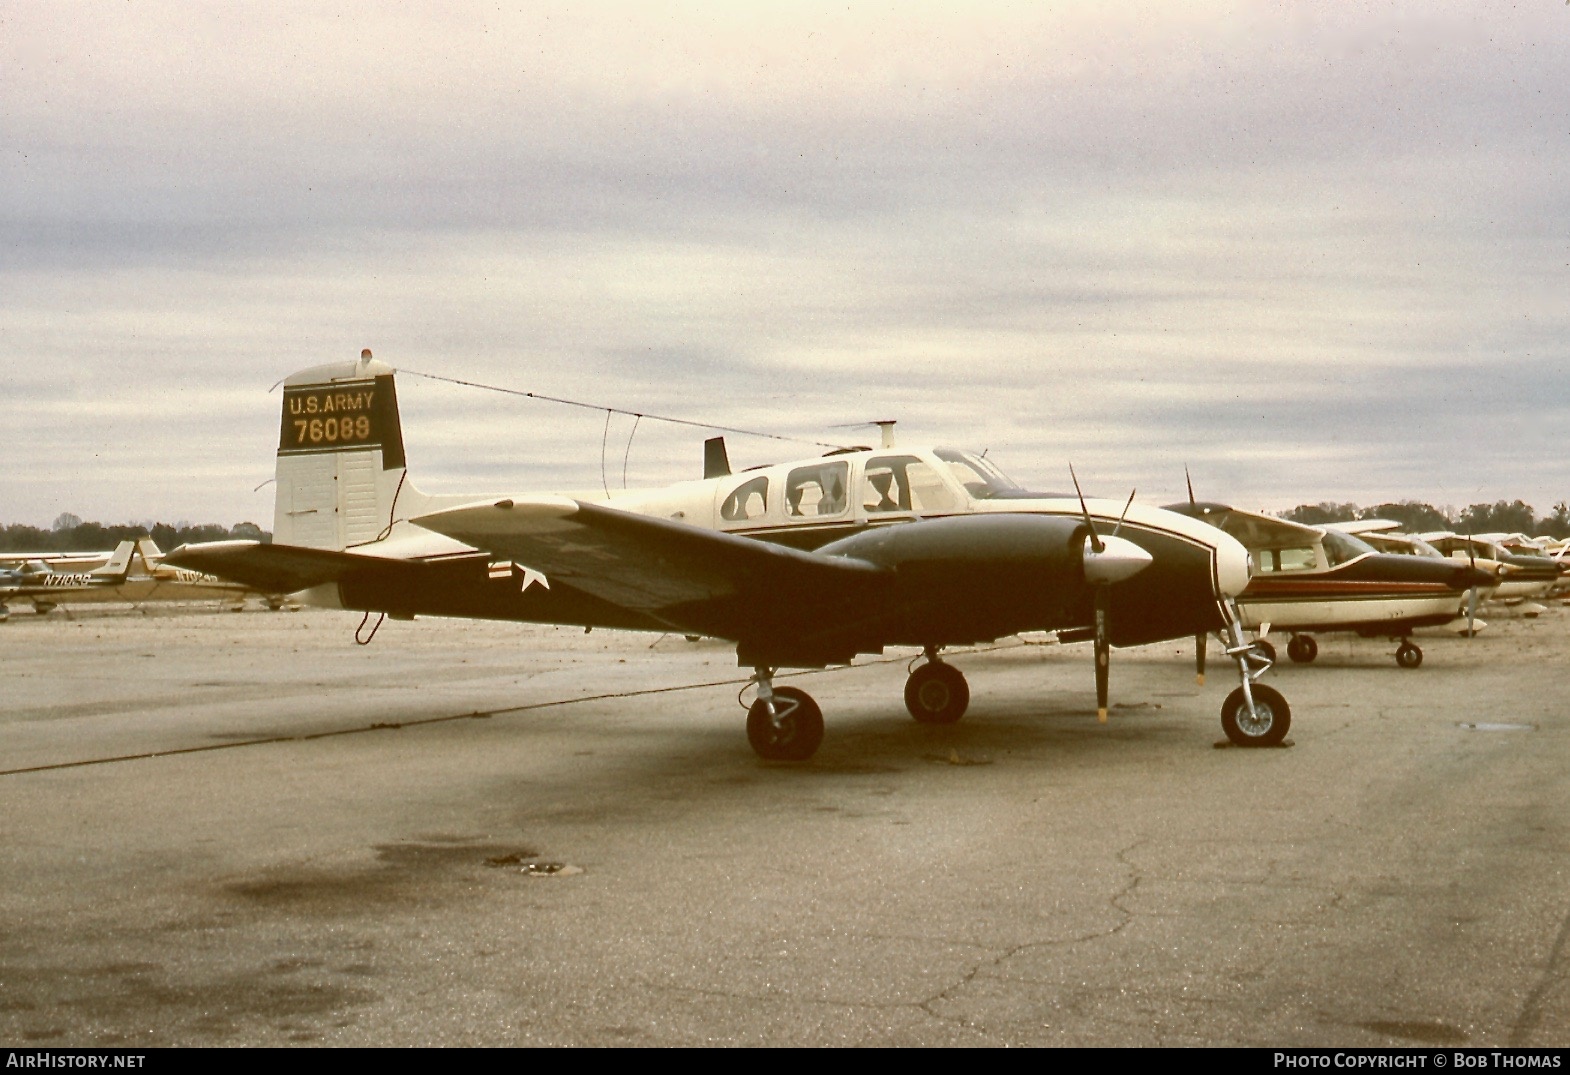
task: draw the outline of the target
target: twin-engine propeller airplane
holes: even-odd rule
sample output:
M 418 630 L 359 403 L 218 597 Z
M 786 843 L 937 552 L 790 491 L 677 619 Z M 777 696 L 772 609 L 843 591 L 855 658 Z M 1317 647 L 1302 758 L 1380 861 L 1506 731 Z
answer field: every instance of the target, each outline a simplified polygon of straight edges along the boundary
M 1351 631 L 1368 638 L 1383 637 L 1401 641 L 1394 656 L 1400 668 L 1418 668 L 1424 653 L 1410 638 L 1415 628 L 1448 624 L 1459 617 L 1469 592 L 1471 613 L 1475 615 L 1476 591 L 1497 585 L 1497 577 L 1478 568 L 1436 557 L 1378 552 L 1359 538 L 1340 529 L 1305 525 L 1216 503 L 1194 502 L 1170 505 L 1166 509 L 1208 521 L 1245 544 L 1254 558 L 1253 578 L 1237 600 L 1243 625 L 1258 634 L 1256 645 L 1270 661 L 1276 656 L 1267 636 L 1273 629 L 1289 632 L 1287 655 L 1296 663 L 1312 663 L 1319 651 L 1312 632 Z
M 305 603 L 395 616 L 438 615 L 710 635 L 736 643 L 739 664 L 753 668 L 757 694 L 746 719 L 749 742 L 766 759 L 802 760 L 816 752 L 824 732 L 821 710 L 803 690 L 773 684 L 778 668 L 835 666 L 894 645 L 920 647 L 926 659 L 906 681 L 905 704 L 919 722 L 946 723 L 960 719 L 970 700 L 965 676 L 939 656 L 945 647 L 985 642 L 1026 631 L 1056 630 L 1064 640 L 1094 640 L 1098 717 L 1106 720 L 1109 649 L 1225 630 L 1241 681 L 1221 709 L 1225 733 L 1238 745 L 1274 745 L 1286 736 L 1291 712 L 1279 693 L 1255 681 L 1262 671 L 1228 606 L 1250 581 L 1247 552 L 1237 541 L 1200 521 L 1147 507 L 1028 493 L 974 453 L 951 449 L 854 449 L 732 475 L 721 443 L 710 443 L 704 479 L 606 498 L 538 495 L 481 498 L 426 495 L 408 481 L 392 368 L 364 353 L 359 361 L 316 367 L 286 378 L 277 465 L 273 544 L 231 541 L 181 547 L 164 559 L 272 593 L 292 593 Z

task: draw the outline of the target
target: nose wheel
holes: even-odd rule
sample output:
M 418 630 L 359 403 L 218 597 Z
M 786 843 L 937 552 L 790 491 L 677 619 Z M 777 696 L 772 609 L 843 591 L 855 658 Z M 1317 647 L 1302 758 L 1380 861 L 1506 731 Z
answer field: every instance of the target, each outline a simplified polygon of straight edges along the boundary
M 1422 649 L 1408 640 L 1404 640 L 1395 653 L 1395 658 L 1398 666 L 1405 669 L 1415 669 L 1421 665 L 1423 658 Z
M 967 682 L 961 671 L 929 654 L 928 661 L 910 672 L 904 691 L 905 706 L 916 721 L 927 724 L 950 724 L 959 720 L 967 709 L 970 695 Z
M 1228 695 L 1221 708 L 1221 723 L 1228 740 L 1238 747 L 1276 747 L 1286 739 L 1290 726 L 1290 707 L 1279 692 L 1256 681 L 1272 666 L 1273 650 L 1267 655 L 1258 644 L 1245 639 L 1236 603 L 1228 601 L 1231 622 L 1227 625 L 1232 640 L 1226 648 L 1226 654 L 1237 663 L 1241 685 Z
M 1255 683 L 1251 687 L 1252 707 L 1248 703 L 1241 686 L 1230 693 L 1222 706 L 1221 718 L 1224 731 L 1230 741 L 1236 746 L 1276 746 L 1284 740 L 1290 725 L 1290 710 L 1283 696 L 1272 688 Z

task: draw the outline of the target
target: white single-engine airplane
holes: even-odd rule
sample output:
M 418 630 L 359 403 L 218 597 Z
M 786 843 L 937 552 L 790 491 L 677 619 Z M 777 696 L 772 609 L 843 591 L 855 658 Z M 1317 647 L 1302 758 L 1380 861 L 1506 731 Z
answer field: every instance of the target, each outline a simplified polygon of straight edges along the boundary
M 1291 713 L 1280 693 L 1255 682 L 1265 664 L 1254 662 L 1229 603 L 1249 584 L 1248 553 L 1237 541 L 1201 521 L 1143 506 L 1027 493 L 978 456 L 954 449 L 860 448 L 732 475 L 720 444 L 710 443 L 704 479 L 609 498 L 536 495 L 482 498 L 426 495 L 408 480 L 392 369 L 364 352 L 360 361 L 316 367 L 286 378 L 276 476 L 274 542 L 230 541 L 180 547 L 164 563 L 210 572 L 266 592 L 297 594 L 305 603 L 410 618 L 418 613 L 707 635 L 736 642 L 739 663 L 755 670 L 756 696 L 746 719 L 749 742 L 764 758 L 802 760 L 814 754 L 824 733 L 821 710 L 804 691 L 773 683 L 779 667 L 827 667 L 892 646 L 921 647 L 926 659 L 908 678 L 904 701 L 916 720 L 942 724 L 960 719 L 970 699 L 965 678 L 938 655 L 942 649 L 1043 629 L 1095 644 L 1098 716 L 1106 720 L 1108 649 L 1227 630 L 1241 681 L 1221 709 L 1226 735 L 1240 745 L 1276 745 L 1287 733 Z
M 1311 632 L 1352 631 L 1364 637 L 1400 639 L 1394 658 L 1401 668 L 1418 668 L 1423 652 L 1410 638 L 1413 629 L 1450 623 L 1462 614 L 1462 603 L 1468 594 L 1497 585 L 1497 579 L 1489 572 L 1441 558 L 1378 552 L 1359 538 L 1338 528 L 1303 525 L 1273 516 L 1192 500 L 1167 508 L 1211 522 L 1247 546 L 1254 559 L 1253 578 L 1238 600 L 1243 626 L 1258 632 L 1258 645 L 1266 657 L 1274 661 L 1275 651 L 1266 638 L 1272 629 L 1288 631 L 1287 655 L 1296 663 L 1313 662 L 1319 650 Z
M 136 548 L 135 541 L 121 541 L 106 563 L 90 570 L 58 570 L 46 562 L 35 560 L 24 562 L 18 567 L 0 570 L 0 621 L 9 617 L 8 602 L 18 599 L 31 601 L 37 613 L 48 613 L 63 601 L 116 591 L 125 582 Z

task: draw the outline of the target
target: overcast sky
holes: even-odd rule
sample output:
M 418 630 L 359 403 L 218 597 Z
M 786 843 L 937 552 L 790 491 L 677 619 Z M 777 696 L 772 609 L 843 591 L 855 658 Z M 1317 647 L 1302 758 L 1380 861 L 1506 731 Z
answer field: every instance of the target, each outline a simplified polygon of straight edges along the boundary
M 48 524 L 61 510 L 98 520 L 272 521 L 272 468 L 282 376 L 370 348 L 395 367 L 840 444 L 872 441 L 855 423 L 896 417 L 902 441 L 973 446 L 1032 487 L 1063 488 L 1071 461 L 1092 493 L 1161 503 L 1182 496 L 1185 463 L 1202 497 L 1279 510 L 1304 502 L 1418 499 L 1448 506 L 1522 497 L 1543 513 L 1570 496 L 1570 7 L 1559 0 L 1532 3 L 522 4 L 51 4 L 0 0 L 0 523 Z M 430 492 L 516 493 L 660 483 L 700 474 L 702 431 L 629 421 L 403 376 L 399 385 L 413 479 Z M 781 461 L 818 448 L 730 437 L 736 465 Z

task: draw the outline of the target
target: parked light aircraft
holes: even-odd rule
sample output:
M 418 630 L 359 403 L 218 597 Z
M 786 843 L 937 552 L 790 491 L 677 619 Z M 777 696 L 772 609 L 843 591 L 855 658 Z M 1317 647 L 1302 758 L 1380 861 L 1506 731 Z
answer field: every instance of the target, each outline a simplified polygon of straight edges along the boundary
M 1249 583 L 1248 553 L 1237 541 L 1200 521 L 1140 505 L 1029 494 L 975 454 L 951 449 L 855 449 L 735 474 L 711 444 L 704 479 L 612 496 L 427 496 L 408 479 L 392 369 L 366 353 L 359 360 L 305 370 L 285 379 L 272 544 L 235 540 L 180 547 L 165 562 L 217 574 L 269 592 L 292 593 L 311 604 L 412 618 L 416 615 L 472 617 L 706 635 L 736 642 L 739 664 L 753 668 L 756 697 L 746 717 L 749 742 L 763 758 L 801 760 L 813 755 L 823 735 L 822 711 L 805 691 L 773 683 L 781 667 L 827 667 L 892 646 L 920 646 L 926 659 L 906 680 L 905 705 L 918 721 L 944 724 L 961 718 L 970 700 L 966 678 L 939 655 L 945 647 L 985 642 L 1024 631 L 1055 630 L 1066 640 L 1094 640 L 1098 717 L 1106 720 L 1109 648 L 1226 630 L 1241 682 L 1222 706 L 1222 724 L 1233 743 L 1279 744 L 1290 725 L 1290 709 L 1279 693 L 1256 681 L 1266 663 L 1254 661 L 1229 604 Z
M 126 579 L 136 547 L 135 541 L 125 540 L 119 544 L 106 563 L 91 570 L 72 571 L 56 569 L 49 564 L 38 560 L 27 561 L 17 568 L 0 569 L 0 619 L 9 618 L 9 601 L 18 599 L 31 601 L 37 613 L 46 613 L 56 607 L 62 600 L 75 599 L 87 594 L 109 591 L 119 587 Z
M 1243 543 L 1254 557 L 1254 576 L 1237 601 L 1244 627 L 1257 631 L 1263 655 L 1274 660 L 1274 650 L 1267 637 L 1272 630 L 1288 631 L 1288 655 L 1294 662 L 1309 663 L 1317 657 L 1318 645 L 1310 632 L 1354 631 L 1365 637 L 1400 639 L 1395 655 L 1399 667 L 1416 668 L 1422 663 L 1423 652 L 1409 637 L 1415 628 L 1447 624 L 1462 614 L 1462 602 L 1470 589 L 1494 586 L 1495 576 L 1467 565 L 1427 557 L 1379 553 L 1357 537 L 1332 528 L 1309 526 L 1220 504 L 1192 501 L 1167 508 L 1212 523 Z
M 1433 532 L 1419 535 L 1451 561 L 1473 563 L 1497 574 L 1498 583 L 1489 596 L 1493 599 L 1507 603 L 1516 603 L 1546 597 L 1560 579 L 1559 563 L 1544 554 L 1508 550 L 1489 537 L 1478 535 L 1463 535 L 1452 532 Z
M 1362 519 L 1341 521 L 1324 524 L 1326 528 L 1339 530 L 1357 537 L 1379 552 L 1403 555 L 1423 556 L 1430 559 L 1447 560 L 1446 555 L 1417 535 L 1401 532 L 1402 524 L 1396 521 L 1380 519 Z M 1463 608 L 1466 624 L 1461 633 L 1473 638 L 1488 625 L 1476 617 L 1480 601 L 1494 596 L 1499 581 L 1498 564 L 1474 558 L 1466 559 L 1469 566 L 1493 575 L 1496 582 L 1489 587 L 1475 586 L 1468 590 Z
M 279 594 L 260 593 L 247 586 L 217 576 L 167 564 L 156 543 L 149 537 L 124 541 L 111 553 L 59 554 L 49 562 L 33 557 L 10 568 L 0 567 L 0 620 L 9 616 L 8 600 L 28 600 L 39 614 L 46 614 L 62 604 L 122 602 L 138 605 L 150 602 L 221 601 L 239 610 L 246 597 L 256 593 L 271 609 L 281 608 L 285 599 Z

